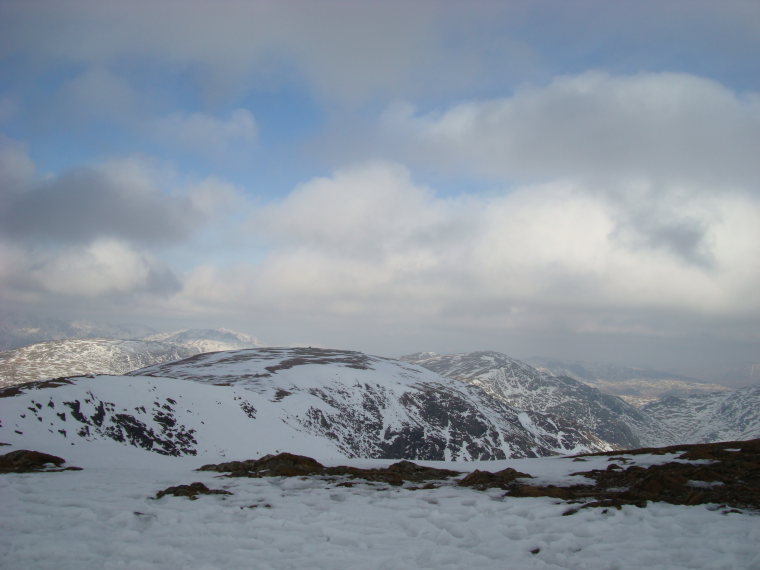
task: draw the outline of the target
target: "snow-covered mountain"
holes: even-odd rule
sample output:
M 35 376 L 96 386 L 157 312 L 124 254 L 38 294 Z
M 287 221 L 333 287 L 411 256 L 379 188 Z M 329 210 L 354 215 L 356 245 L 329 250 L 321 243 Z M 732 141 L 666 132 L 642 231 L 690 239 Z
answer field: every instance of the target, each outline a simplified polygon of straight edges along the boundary
M 573 361 L 539 357 L 527 358 L 527 362 L 539 370 L 555 376 L 568 376 L 609 394 L 615 395 L 635 406 L 639 407 L 667 396 L 684 396 L 709 392 L 727 392 L 732 389 L 721 384 L 711 383 L 686 376 L 662 371 L 624 366 L 607 363 Z
M 42 342 L 6 351 L 0 353 L 0 387 L 52 378 L 93 374 L 122 374 L 150 365 L 182 359 L 198 353 L 249 348 L 261 345 L 255 337 L 226 329 L 188 329 L 170 333 L 158 333 L 141 340 L 91 339 L 67 339 Z
M 668 427 L 679 443 L 698 443 L 720 441 L 745 440 L 760 437 L 760 385 L 754 385 L 726 393 L 722 392 L 683 396 L 670 396 L 644 406 L 643 411 L 655 418 Z
M 256 337 L 227 329 L 186 329 L 178 331 L 151 335 L 144 338 L 144 340 L 172 343 L 193 349 L 199 353 L 261 347 L 263 345 Z
M 566 376 L 557 377 L 544 373 L 525 363 L 498 352 L 487 351 L 448 355 L 438 355 L 434 353 L 419 353 L 402 357 L 403 361 L 412 362 L 445 376 L 480 387 L 489 394 L 515 408 L 554 415 L 574 424 L 619 448 L 633 448 L 645 445 L 666 445 L 674 441 L 664 426 L 619 398 L 609 395 Z
M 43 319 L 4 312 L 0 314 L 0 350 L 8 350 L 36 343 L 65 339 L 117 339 L 138 340 L 156 333 L 156 329 L 140 324 L 117 324 L 95 323 L 83 320 L 73 321 L 67 321 L 56 319 Z
M 117 442 L 163 454 L 245 458 L 283 450 L 337 457 L 467 460 L 541 456 L 610 448 L 602 440 L 544 414 L 516 410 L 474 387 L 408 363 L 348 351 L 298 348 L 266 348 L 202 354 L 181 361 L 148 367 L 125 376 L 96 376 L 7 388 L 0 392 L 2 407 L 0 441 L 71 455 L 72 449 Z
M 153 364 L 182 359 L 197 353 L 197 349 L 189 348 L 175 344 L 153 341 L 97 339 L 66 339 L 39 343 L 11 350 L 0 352 L 0 387 L 52 378 L 92 374 L 121 374 Z

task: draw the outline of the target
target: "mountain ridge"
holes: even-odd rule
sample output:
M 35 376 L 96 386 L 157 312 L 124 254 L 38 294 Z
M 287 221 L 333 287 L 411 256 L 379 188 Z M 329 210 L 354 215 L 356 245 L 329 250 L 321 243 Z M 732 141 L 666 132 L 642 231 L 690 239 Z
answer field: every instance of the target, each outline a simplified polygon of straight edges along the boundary
M 549 415 L 517 410 L 493 399 L 479 389 L 410 364 L 350 351 L 296 348 L 267 348 L 200 354 L 184 360 L 145 368 L 128 375 L 65 379 L 57 382 L 29 384 L 0 390 L 3 401 L 2 441 L 40 441 L 48 447 L 36 447 L 51 453 L 102 443 L 127 445 L 166 455 L 247 456 L 298 447 L 302 453 L 315 445 L 329 455 L 348 457 L 454 460 L 462 461 L 541 456 L 610 448 L 604 442 Z
M 448 377 L 481 387 L 494 397 L 516 408 L 547 413 L 565 418 L 613 445 L 622 448 L 633 448 L 650 445 L 675 443 L 665 426 L 615 396 L 609 395 L 567 376 L 556 377 L 542 372 L 526 363 L 495 351 L 478 351 L 467 353 L 444 355 L 429 353 L 418 353 L 401 357 L 405 361 L 412 362 Z

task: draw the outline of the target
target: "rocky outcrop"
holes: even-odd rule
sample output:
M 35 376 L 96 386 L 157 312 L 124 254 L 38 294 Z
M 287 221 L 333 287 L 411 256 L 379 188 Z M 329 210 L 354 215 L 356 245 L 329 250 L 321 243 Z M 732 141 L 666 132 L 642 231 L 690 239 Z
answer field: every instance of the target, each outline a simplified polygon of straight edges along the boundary
M 43 472 L 73 470 L 81 470 L 77 467 L 61 467 L 65 462 L 64 458 L 36 451 L 26 450 L 16 450 L 0 456 L 0 473 L 14 473 Z

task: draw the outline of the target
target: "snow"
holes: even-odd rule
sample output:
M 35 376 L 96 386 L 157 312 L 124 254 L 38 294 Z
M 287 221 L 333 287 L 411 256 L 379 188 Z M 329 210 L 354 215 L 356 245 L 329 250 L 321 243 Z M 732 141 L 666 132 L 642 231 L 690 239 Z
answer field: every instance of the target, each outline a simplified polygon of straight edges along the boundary
M 583 509 L 570 516 L 562 516 L 572 506 L 552 498 L 506 498 L 501 490 L 480 491 L 456 486 L 455 480 L 435 490 L 362 483 L 342 488 L 323 478 L 224 478 L 213 472 L 194 471 L 205 463 L 258 457 L 267 452 L 288 451 L 312 456 L 324 464 L 379 468 L 395 462 L 387 459 L 348 459 L 334 443 L 298 428 L 294 419 L 310 405 L 328 406 L 307 390 L 331 382 L 340 388 L 368 384 L 376 373 L 392 379 L 382 389 L 400 392 L 430 377 L 413 366 L 399 374 L 399 365 L 373 359 L 376 371 L 305 364 L 297 371 L 283 368 L 264 382 L 253 374 L 269 371 L 273 361 L 264 358 L 255 366 L 209 354 L 175 368 L 182 379 L 139 376 L 85 378 L 56 388 L 35 388 L 1 401 L 3 419 L 0 454 L 23 448 L 60 455 L 83 471 L 0 475 L 0 566 L 5 570 L 55 570 L 294 569 L 439 569 L 582 570 L 686 569 L 735 570 L 760 569 L 760 518 L 757 514 L 730 512 L 715 505 L 685 506 L 651 503 L 645 508 Z M 97 436 L 94 422 L 88 436 L 71 427 L 75 400 L 80 412 L 91 418 L 100 404 L 111 402 L 108 414 L 128 412 L 158 434 L 166 434 L 155 415 L 171 403 L 172 430 L 194 429 L 196 455 L 169 456 Z M 578 472 L 606 468 L 611 462 L 645 466 L 677 460 L 677 454 L 621 455 L 616 456 L 517 458 L 494 461 L 420 461 L 416 463 L 462 471 L 515 469 L 533 475 L 532 484 L 561 485 L 588 483 Z M 196 481 L 234 494 L 201 496 L 196 501 L 170 496 L 153 499 L 159 490 Z M 403 410 L 390 404 L 381 413 L 383 427 L 396 423 Z M 352 405 L 357 406 L 355 391 L 337 391 Z M 213 385 L 234 374 L 241 379 L 232 385 Z M 248 403 L 257 410 L 253 419 L 246 411 Z M 518 420 L 536 425 L 528 413 Z M 277 399 L 279 388 L 293 392 Z
M 193 472 L 185 459 L 161 458 L 149 467 L 113 468 L 104 456 L 99 465 L 77 472 L 2 475 L 0 481 L 4 517 L 0 518 L 0 559 L 5 570 L 168 569 L 234 569 L 349 568 L 382 569 L 429 568 L 629 570 L 638 569 L 759 569 L 760 557 L 756 547 L 760 534 L 757 516 L 722 512 L 709 506 L 686 507 L 654 503 L 643 509 L 627 505 L 620 510 L 584 509 L 571 516 L 562 516 L 569 506 L 548 498 L 503 498 L 500 491 L 483 492 L 451 486 L 430 490 L 413 490 L 377 484 L 358 484 L 350 488 L 333 486 L 318 478 L 225 479 L 210 472 Z M 581 464 L 560 457 L 500 462 L 551 479 L 604 458 Z M 233 496 L 202 496 L 196 501 L 169 496 L 154 501 L 156 492 L 170 485 L 202 481 L 210 488 L 230 490 Z M 351 461 L 364 466 L 368 461 Z

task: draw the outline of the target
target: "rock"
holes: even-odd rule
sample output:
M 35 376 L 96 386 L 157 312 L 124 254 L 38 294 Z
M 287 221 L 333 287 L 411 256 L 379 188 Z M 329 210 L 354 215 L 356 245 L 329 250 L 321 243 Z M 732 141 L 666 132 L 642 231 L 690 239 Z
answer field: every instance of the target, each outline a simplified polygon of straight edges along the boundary
M 532 478 L 531 475 L 517 471 L 511 467 L 498 472 L 492 472 L 476 470 L 470 473 L 459 482 L 459 486 L 472 487 L 481 490 L 489 488 L 497 488 L 506 489 L 518 478 Z
M 62 471 L 61 465 L 66 462 L 63 458 L 40 452 L 27 450 L 17 450 L 0 456 L 0 473 L 16 473 L 46 471 Z M 70 467 L 65 469 L 72 470 L 79 470 L 79 468 Z
M 301 476 L 320 474 L 324 472 L 324 466 L 312 458 L 288 453 L 282 453 L 275 455 L 267 455 L 257 460 L 236 461 L 202 466 L 199 471 L 207 471 L 228 472 L 230 477 L 234 477 Z
M 155 499 L 159 499 L 167 495 L 171 495 L 181 497 L 187 497 L 192 500 L 196 500 L 200 494 L 208 495 L 213 494 L 232 495 L 232 493 L 225 490 L 209 489 L 206 485 L 201 482 L 195 482 L 188 485 L 180 485 L 170 487 L 157 493 Z
M 288 477 L 321 475 L 325 476 L 358 478 L 374 482 L 384 482 L 398 487 L 405 482 L 419 482 L 443 479 L 459 475 L 459 472 L 421 466 L 409 461 L 401 461 L 383 469 L 362 469 L 348 466 L 326 467 L 312 458 L 288 453 L 281 453 L 276 455 L 268 455 L 256 460 L 235 461 L 216 464 L 205 465 L 198 470 L 203 471 L 213 471 L 227 473 L 229 477 L 257 477 L 280 476 Z

